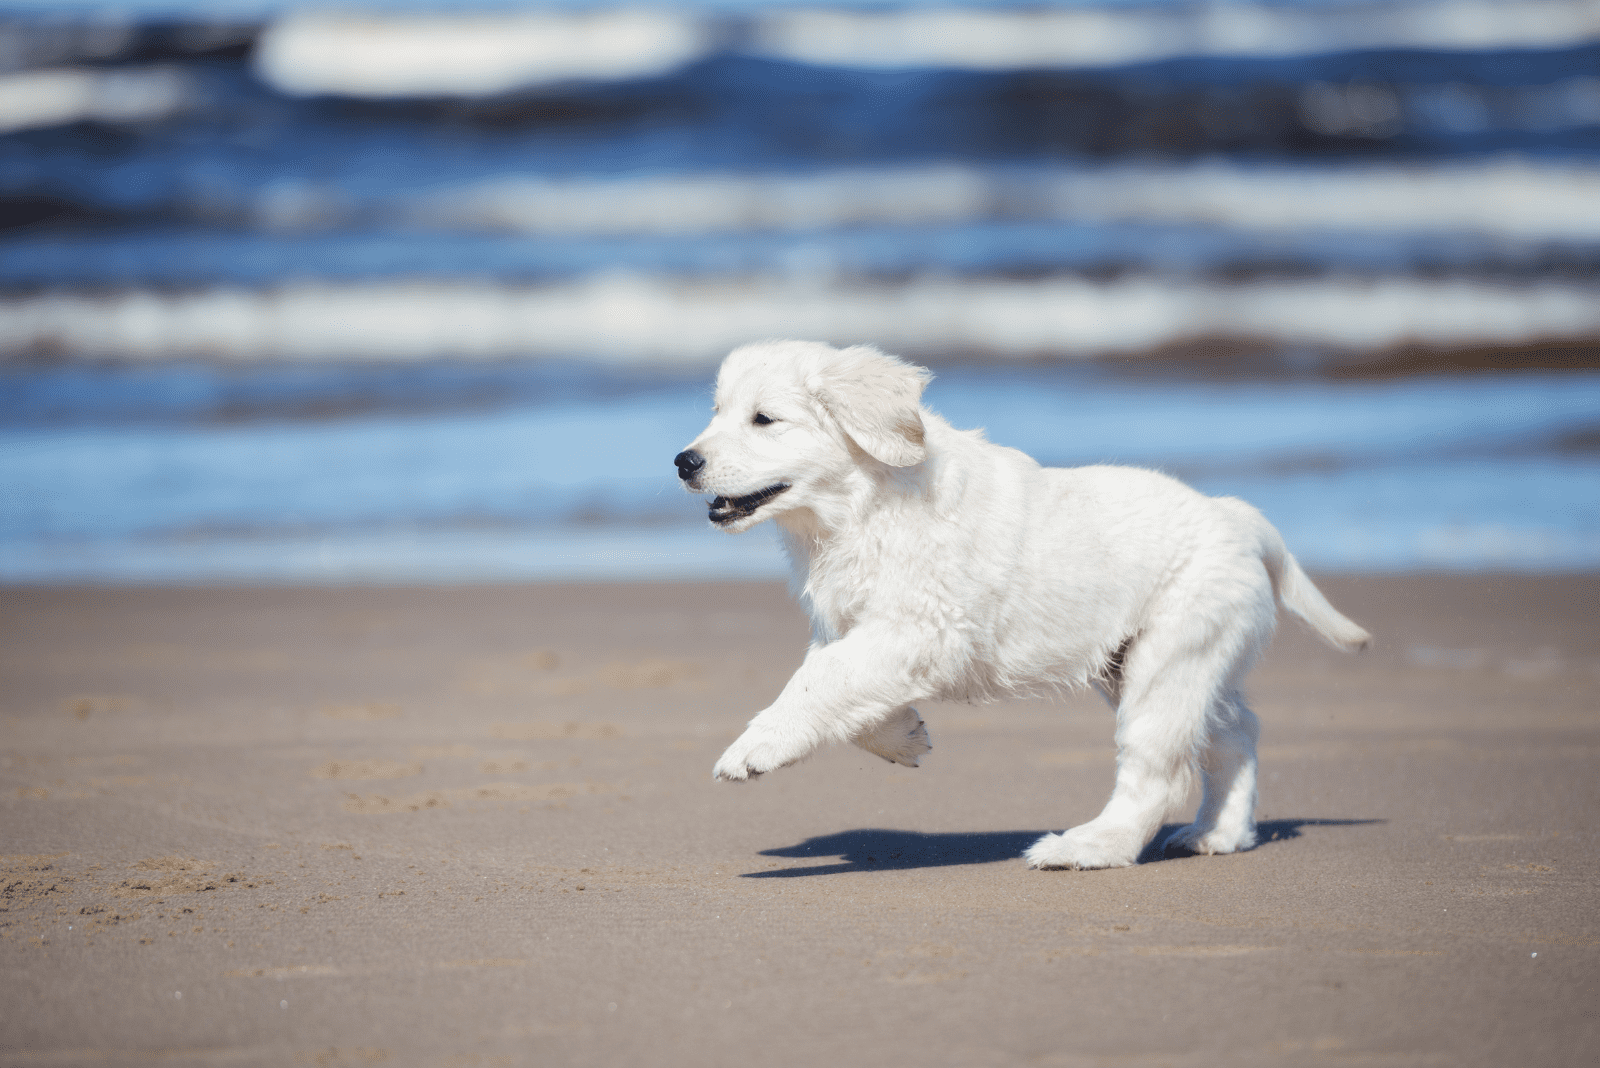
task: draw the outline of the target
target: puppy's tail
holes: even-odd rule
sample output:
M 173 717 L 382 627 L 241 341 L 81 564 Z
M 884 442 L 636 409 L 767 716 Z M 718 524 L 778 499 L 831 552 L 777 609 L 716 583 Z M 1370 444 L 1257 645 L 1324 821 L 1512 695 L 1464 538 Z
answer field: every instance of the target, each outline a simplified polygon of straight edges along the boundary
M 1300 567 L 1288 550 L 1279 532 L 1256 509 L 1242 501 L 1231 501 L 1247 512 L 1255 522 L 1259 534 L 1263 561 L 1268 571 L 1279 603 L 1307 624 L 1330 645 L 1343 651 L 1352 652 L 1364 650 L 1372 644 L 1373 635 L 1336 610 Z

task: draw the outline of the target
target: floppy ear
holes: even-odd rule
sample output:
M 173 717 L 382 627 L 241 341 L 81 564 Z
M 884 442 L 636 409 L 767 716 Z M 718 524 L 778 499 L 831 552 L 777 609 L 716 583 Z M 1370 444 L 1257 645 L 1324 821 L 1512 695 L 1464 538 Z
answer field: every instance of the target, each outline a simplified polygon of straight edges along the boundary
M 849 436 L 869 455 L 890 466 L 907 467 L 924 461 L 926 454 L 920 399 L 924 385 L 932 378 L 928 370 L 882 353 L 868 345 L 841 350 L 825 362 L 809 384 L 813 393 Z

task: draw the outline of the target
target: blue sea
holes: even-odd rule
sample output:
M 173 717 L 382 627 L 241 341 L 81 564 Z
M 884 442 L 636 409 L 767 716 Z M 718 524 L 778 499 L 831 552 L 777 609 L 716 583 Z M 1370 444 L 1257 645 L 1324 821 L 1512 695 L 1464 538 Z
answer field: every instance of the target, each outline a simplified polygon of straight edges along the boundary
M 928 405 L 1050 464 L 1121 463 L 1158 468 L 1263 508 L 1308 567 L 1354 572 L 1600 569 L 1600 9 L 1585 0 L 1225 0 L 1063 0 L 1051 3 L 520 3 L 22 2 L 0 3 L 0 583 L 462 582 L 507 580 L 778 577 L 785 565 L 768 529 L 728 538 L 677 485 L 670 459 L 706 421 L 716 360 L 736 343 L 776 335 L 875 343 L 933 367 Z
M 671 460 L 709 418 L 709 381 L 704 375 L 595 373 L 582 365 L 417 365 L 376 373 L 367 368 L 264 367 L 238 371 L 193 364 L 150 369 L 29 370 L 5 375 L 0 432 L 0 575 L 8 581 L 464 581 L 497 579 L 779 577 L 785 565 L 770 531 L 732 537 L 708 529 L 703 502 L 680 491 Z M 1333 381 L 1322 378 L 1224 381 L 1130 377 L 1096 367 L 1051 365 L 1016 368 L 957 366 L 940 370 L 926 401 L 959 426 L 985 426 L 992 440 L 1023 449 L 1049 464 L 1123 463 L 1164 469 L 1213 494 L 1241 495 L 1264 510 L 1307 565 L 1326 570 L 1571 570 L 1600 568 L 1600 374 L 1514 374 Z

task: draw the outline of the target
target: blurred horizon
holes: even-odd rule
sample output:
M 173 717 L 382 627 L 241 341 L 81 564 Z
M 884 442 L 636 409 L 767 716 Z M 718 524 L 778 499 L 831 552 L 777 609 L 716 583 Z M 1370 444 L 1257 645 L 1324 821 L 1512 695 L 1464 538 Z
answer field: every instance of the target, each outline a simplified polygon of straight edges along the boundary
M 703 421 L 715 362 L 736 343 L 778 335 L 873 343 L 934 367 L 929 405 L 1047 463 L 1125 462 L 1160 468 L 1263 507 L 1309 567 L 1349 571 L 1600 569 L 1600 4 L 1585 0 L 1284 0 L 899 3 L 654 2 L 0 3 L 0 582 L 469 581 L 527 578 L 774 577 L 784 566 L 770 537 L 719 538 L 675 485 L 670 460 Z

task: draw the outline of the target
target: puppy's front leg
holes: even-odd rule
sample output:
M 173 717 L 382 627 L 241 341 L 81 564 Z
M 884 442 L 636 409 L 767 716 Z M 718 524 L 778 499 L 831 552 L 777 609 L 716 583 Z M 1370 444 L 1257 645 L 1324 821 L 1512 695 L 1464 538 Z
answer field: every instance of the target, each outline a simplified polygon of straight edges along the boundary
M 927 695 L 916 687 L 903 660 L 892 653 L 893 643 L 874 641 L 871 631 L 859 628 L 846 637 L 825 645 L 812 647 L 802 665 L 773 704 L 753 718 L 741 736 L 726 750 L 713 769 L 715 779 L 742 780 L 798 762 L 826 741 L 874 740 L 882 723 L 908 711 L 920 729 L 920 719 L 908 705 Z M 914 763 L 915 754 L 900 745 Z
M 932 745 L 923 719 L 914 707 L 905 706 L 870 728 L 852 737 L 852 743 L 890 762 L 909 767 L 917 767 L 921 756 L 932 750 Z

